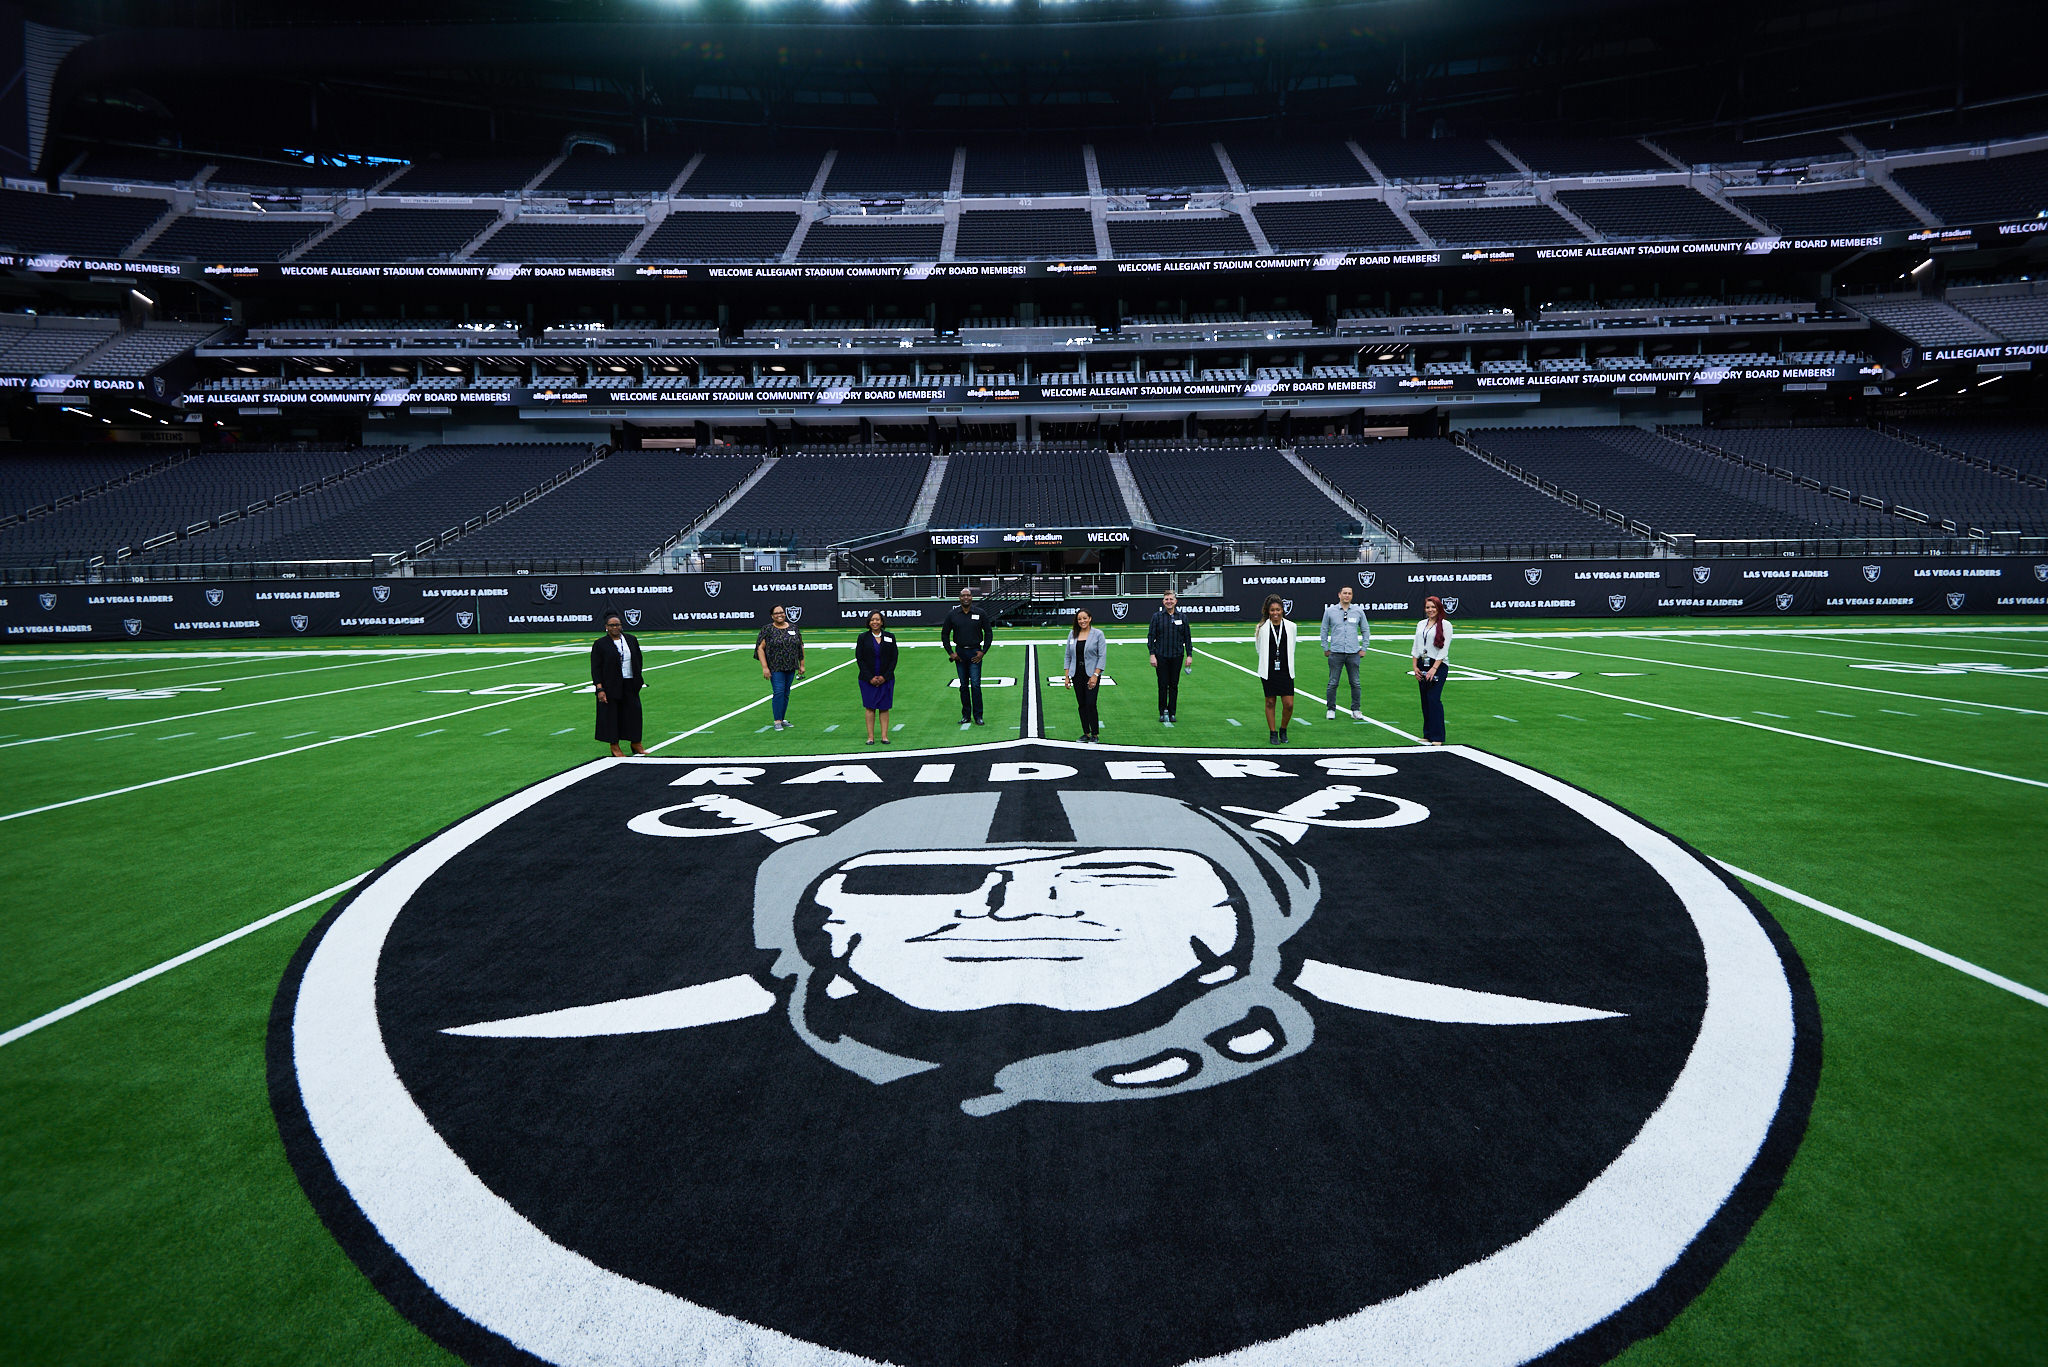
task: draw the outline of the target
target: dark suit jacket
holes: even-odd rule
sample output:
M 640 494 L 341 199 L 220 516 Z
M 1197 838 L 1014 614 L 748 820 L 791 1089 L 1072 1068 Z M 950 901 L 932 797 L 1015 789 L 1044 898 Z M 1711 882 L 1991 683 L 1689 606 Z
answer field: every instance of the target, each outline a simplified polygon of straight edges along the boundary
M 857 672 L 864 682 L 879 675 L 885 679 L 893 679 L 898 657 L 898 646 L 894 634 L 885 628 L 879 644 L 871 631 L 863 629 L 856 641 Z
M 599 638 L 593 645 L 591 651 L 591 675 L 593 684 L 610 696 L 617 696 L 629 687 L 637 689 L 643 686 L 644 678 L 642 652 L 636 637 L 630 633 L 623 633 L 622 637 L 629 649 L 634 677 L 631 681 L 624 680 L 617 648 L 608 636 Z

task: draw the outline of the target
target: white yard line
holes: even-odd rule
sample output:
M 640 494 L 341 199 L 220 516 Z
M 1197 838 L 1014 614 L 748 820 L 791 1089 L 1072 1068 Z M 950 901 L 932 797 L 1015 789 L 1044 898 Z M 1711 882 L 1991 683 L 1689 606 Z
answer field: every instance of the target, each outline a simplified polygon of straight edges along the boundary
M 1858 656 L 1825 651 L 1807 651 L 1716 641 L 1677 639 L 1675 643 L 1703 648 L 1835 660 L 1858 664 L 1904 664 L 1909 662 L 1888 660 L 1873 656 Z M 1963 649 L 1962 645 L 1928 645 L 1917 642 L 1869 642 L 1873 648 L 1883 646 L 1886 650 L 1911 649 L 1934 651 L 1952 655 Z M 2048 659 L 2048 655 L 1986 649 L 1978 640 L 1967 642 L 1967 649 L 1974 654 L 1993 655 L 2013 655 L 2022 659 L 2037 660 Z M 2010 677 L 2025 678 L 2048 677 L 2015 672 Z
M 307 752 L 357 739 L 362 739 L 534 698 L 555 696 L 579 686 L 573 684 L 496 699 L 486 703 L 424 718 L 418 718 L 361 732 L 346 734 L 279 751 L 30 808 L 0 815 L 0 823 L 118 796 Z
M 1561 689 L 1615 701 L 1744 727 L 1828 745 L 2041 788 L 2048 788 L 2048 782 L 1832 738 L 1751 721 L 1744 718 L 1711 714 L 1677 706 L 1580 687 L 1556 681 L 1517 675 L 1499 675 L 1467 665 L 1459 666 L 1493 678 Z M 1392 653 L 1375 649 L 1375 653 Z
M 0 1034 L 0 1048 L 194 960 L 252 933 L 330 899 L 354 887 L 369 876 L 365 872 L 142 971 L 95 991 Z
M 252 708 L 305 701 L 477 672 L 486 672 L 516 665 L 552 663 L 544 658 L 532 658 L 527 660 L 507 661 L 461 669 L 287 697 L 264 699 L 140 721 L 132 721 L 111 725 L 0 743 L 0 749 L 71 739 L 124 728 L 181 721 Z
M 1424 744 L 1421 737 L 1367 715 L 1364 720 L 1372 725 L 1396 735 L 1416 745 Z M 1257 671 L 1199 648 L 1196 653 L 1256 678 Z
M 365 659 L 309 667 L 302 669 L 270 671 L 265 673 L 203 680 L 187 684 L 165 685 L 173 689 L 199 689 L 249 681 L 265 681 L 297 674 L 356 668 L 380 661 Z M 45 680 L 31 682 L 23 686 L 34 688 L 49 688 L 72 683 L 96 684 L 108 679 L 172 672 L 173 671 L 127 671 L 61 680 Z M 12 704 L 0 707 L 0 711 L 16 710 L 78 700 L 59 697 Z M 148 691 L 152 685 L 142 684 L 129 687 L 142 691 Z M 406 658 L 421 658 L 417 655 Z
M 1893 943 L 2041 1006 L 2048 1006 L 2048 995 L 1905 935 L 1721 860 L 1715 860 L 1721 867 L 1744 881 Z
M 1755 679 L 1798 684 L 1938 703 L 1958 701 L 1952 697 L 1926 695 L 1885 688 L 1813 679 L 1794 674 L 1766 673 L 1715 666 L 1551 645 L 1524 639 L 1512 643 L 1560 653 L 1604 659 L 1657 664 L 1673 668 L 1726 674 Z M 1969 705 L 2026 715 L 2048 716 L 2048 710 L 1990 703 L 1976 703 L 1973 699 Z
M 753 708 L 771 701 L 773 695 L 765 695 L 742 706 L 693 728 L 647 748 L 652 753 L 685 738 L 696 735 L 723 721 L 730 720 Z M 850 659 L 815 674 L 810 674 L 793 684 L 792 692 L 838 671 L 852 666 L 856 661 Z

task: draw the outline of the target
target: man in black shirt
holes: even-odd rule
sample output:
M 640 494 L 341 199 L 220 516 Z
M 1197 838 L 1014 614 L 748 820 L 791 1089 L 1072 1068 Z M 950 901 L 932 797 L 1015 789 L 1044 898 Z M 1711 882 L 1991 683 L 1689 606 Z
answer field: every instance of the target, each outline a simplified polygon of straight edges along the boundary
M 1147 638 L 1149 659 L 1157 674 L 1158 704 L 1162 723 L 1170 728 L 1176 724 L 1178 687 L 1183 669 L 1191 671 L 1193 652 L 1191 634 L 1187 619 L 1179 610 L 1175 593 L 1170 590 L 1163 595 L 1160 608 L 1152 615 Z
M 974 725 L 984 725 L 981 668 L 983 657 L 993 643 L 993 618 L 975 605 L 972 590 L 963 589 L 959 596 L 959 605 L 949 613 L 942 627 L 941 643 L 956 666 L 961 694 L 962 730 Z

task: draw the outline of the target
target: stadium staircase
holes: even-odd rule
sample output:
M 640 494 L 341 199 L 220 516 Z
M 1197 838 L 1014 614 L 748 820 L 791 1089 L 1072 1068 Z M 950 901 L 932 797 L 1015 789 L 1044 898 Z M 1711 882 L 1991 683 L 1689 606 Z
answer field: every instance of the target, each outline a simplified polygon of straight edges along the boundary
M 667 543 L 650 558 L 647 568 L 653 572 L 663 569 L 669 556 L 676 546 L 687 544 L 691 538 L 717 526 L 719 520 L 740 502 L 777 464 L 781 457 L 771 455 L 763 459 L 758 466 L 699 517 L 679 530 L 678 534 Z
M 1149 528 L 1157 526 L 1124 453 L 1116 451 L 1107 453 L 1107 459 L 1119 490 L 1134 526 Z
M 1309 483 L 1319 491 L 1362 528 L 1364 539 L 1373 549 L 1373 559 L 1383 561 L 1406 561 L 1418 558 L 1410 546 L 1394 535 L 1366 509 L 1349 498 L 1312 465 L 1302 459 L 1293 447 L 1280 447 L 1279 454 Z
M 91 487 L 60 496 L 46 503 L 17 512 L 0 515 L 0 528 L 46 516 L 59 509 L 156 475 L 192 458 L 195 451 L 174 454 L 156 462 L 131 470 Z
M 1564 489 L 1503 458 L 1474 441 L 1469 433 L 1459 432 L 1451 434 L 1451 441 L 1477 458 L 1519 482 L 1553 500 L 1613 523 L 1626 532 L 1655 542 L 1659 536 L 1657 530 L 1648 524 L 1621 511 L 1585 498 L 1572 490 Z
M 929 527 L 932 515 L 945 479 L 950 457 L 943 453 L 932 457 L 927 475 L 915 503 L 907 526 L 909 531 L 920 532 Z
M 1956 449 L 1890 423 L 1878 422 L 1873 429 L 1897 441 L 1924 449 L 1945 458 L 2039 488 L 2048 488 L 2048 479 Z

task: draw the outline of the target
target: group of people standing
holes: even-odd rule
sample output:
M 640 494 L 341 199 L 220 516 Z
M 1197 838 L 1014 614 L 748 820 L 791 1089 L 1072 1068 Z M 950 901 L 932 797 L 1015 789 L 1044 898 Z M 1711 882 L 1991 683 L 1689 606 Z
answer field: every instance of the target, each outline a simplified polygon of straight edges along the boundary
M 639 643 L 613 614 L 605 619 L 605 635 L 591 647 L 591 670 L 597 705 L 596 739 L 620 757 L 622 740 L 641 755 L 643 666 Z M 1271 744 L 1285 744 L 1295 711 L 1297 624 L 1288 617 L 1289 605 L 1277 595 L 1266 598 L 1253 638 Z M 1363 724 L 1361 663 L 1370 646 L 1371 628 L 1349 585 L 1323 610 L 1318 639 L 1327 663 L 1325 719 L 1336 720 L 1340 684 L 1349 684 L 1349 716 Z M 994 619 L 964 588 L 941 628 L 940 643 L 957 672 L 962 731 L 985 724 L 981 665 L 994 643 Z M 1155 672 L 1159 721 L 1168 728 L 1177 725 L 1180 682 L 1193 668 L 1195 650 L 1189 622 L 1170 590 L 1150 619 L 1146 640 L 1148 662 Z M 855 643 L 855 660 L 869 744 L 888 744 L 899 643 L 877 609 Z M 1440 597 L 1429 596 L 1413 638 L 1410 674 L 1418 681 L 1425 742 L 1446 743 L 1442 697 L 1453 630 Z M 1100 739 L 1099 692 L 1107 665 L 1109 641 L 1086 608 L 1077 611 L 1064 641 L 1062 681 L 1075 698 L 1083 742 Z M 754 655 L 769 685 L 773 730 L 790 729 L 787 713 L 791 689 L 807 668 L 802 634 L 779 604 L 757 636 Z

